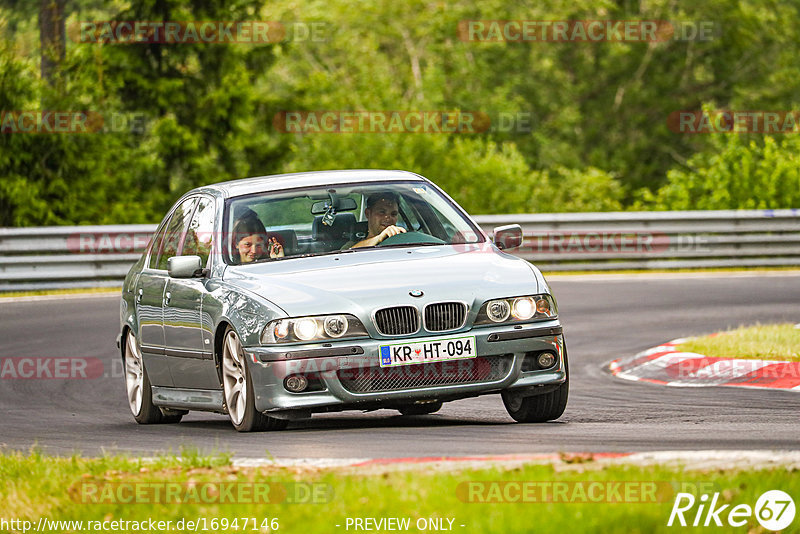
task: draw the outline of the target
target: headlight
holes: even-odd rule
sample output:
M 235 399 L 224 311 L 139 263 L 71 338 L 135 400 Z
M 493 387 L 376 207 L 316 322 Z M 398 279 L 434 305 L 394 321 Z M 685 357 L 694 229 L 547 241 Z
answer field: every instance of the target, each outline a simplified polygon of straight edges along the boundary
M 342 315 L 338 315 L 334 316 L 329 316 L 323 319 L 323 328 L 326 335 L 333 338 L 340 338 L 347 332 L 348 326 L 348 321 L 346 316 Z
M 515 319 L 524 320 L 530 319 L 535 314 L 535 306 L 533 298 L 529 297 L 522 297 L 514 300 L 512 308 L 512 314 Z
M 339 315 L 315 316 L 280 319 L 269 322 L 264 328 L 261 335 L 261 344 L 269 344 L 318 341 L 368 336 L 367 331 L 359 319 L 352 315 L 337 314 Z
M 307 341 L 315 338 L 318 334 L 319 328 L 316 320 L 311 318 L 304 318 L 297 320 L 294 324 L 294 333 L 300 340 Z
M 524 321 L 548 319 L 557 317 L 557 310 L 555 301 L 551 295 L 547 294 L 529 295 L 491 300 L 483 304 L 479 311 L 474 324 L 479 325 L 520 322 Z
M 486 304 L 486 312 L 489 319 L 494 322 L 502 322 L 508 319 L 512 308 L 506 300 L 494 300 Z

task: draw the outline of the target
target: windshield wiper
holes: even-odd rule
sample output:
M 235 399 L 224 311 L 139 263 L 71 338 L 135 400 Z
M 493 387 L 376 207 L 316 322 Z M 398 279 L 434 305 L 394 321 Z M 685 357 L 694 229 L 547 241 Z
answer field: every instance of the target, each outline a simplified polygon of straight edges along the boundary
M 318 257 L 336 254 L 343 253 L 349 253 L 355 251 L 359 249 L 346 249 L 342 250 L 334 250 L 325 252 L 311 253 L 302 254 L 290 256 L 293 257 L 300 257 L 305 258 L 314 257 Z
M 364 248 L 390 248 L 411 247 L 434 246 L 438 246 L 449 245 L 445 242 L 440 243 L 426 242 L 420 243 L 401 243 L 385 245 L 376 245 L 372 247 L 361 247 Z

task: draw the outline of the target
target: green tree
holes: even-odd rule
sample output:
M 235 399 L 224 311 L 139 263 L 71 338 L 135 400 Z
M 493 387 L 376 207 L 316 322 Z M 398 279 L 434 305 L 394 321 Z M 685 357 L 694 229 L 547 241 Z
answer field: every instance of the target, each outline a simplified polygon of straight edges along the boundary
M 687 168 L 669 170 L 667 177 L 668 182 L 654 194 L 643 192 L 642 207 L 661 210 L 735 209 L 765 209 L 794 208 L 800 205 L 800 140 L 794 135 L 789 135 L 779 140 L 767 135 L 761 142 L 735 134 L 713 134 L 712 140 L 713 149 L 696 154 L 689 159 Z

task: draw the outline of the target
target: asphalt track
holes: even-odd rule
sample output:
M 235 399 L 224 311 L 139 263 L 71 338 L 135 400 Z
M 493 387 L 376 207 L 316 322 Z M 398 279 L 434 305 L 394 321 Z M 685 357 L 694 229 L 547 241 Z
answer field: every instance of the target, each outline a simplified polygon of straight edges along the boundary
M 311 458 L 372 458 L 528 454 L 588 451 L 628 452 L 658 450 L 800 450 L 800 392 L 722 388 L 671 388 L 616 379 L 602 369 L 606 361 L 629 355 L 675 338 L 757 323 L 800 322 L 800 274 L 780 273 L 773 275 L 674 275 L 669 277 L 555 278 L 551 283 L 557 297 L 570 355 L 571 391 L 566 413 L 558 421 L 545 424 L 515 424 L 507 414 L 498 395 L 448 403 L 435 415 L 405 418 L 390 410 L 316 415 L 310 420 L 292 422 L 285 432 L 237 434 L 225 416 L 192 412 L 178 425 L 139 426 L 132 419 L 125 400 L 123 379 L 114 342 L 118 326 L 118 299 L 106 296 L 22 302 L 0 302 L 0 357 L 77 356 L 102 359 L 105 376 L 91 379 L 0 379 L 0 448 L 28 451 L 34 444 L 48 453 L 96 455 L 121 452 L 149 455 L 191 447 L 204 452 L 225 451 L 238 457 Z

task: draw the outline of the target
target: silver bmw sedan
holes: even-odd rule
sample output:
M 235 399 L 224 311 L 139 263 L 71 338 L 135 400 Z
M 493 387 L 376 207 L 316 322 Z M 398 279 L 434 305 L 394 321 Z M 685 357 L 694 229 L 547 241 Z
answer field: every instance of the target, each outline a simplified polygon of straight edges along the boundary
M 190 410 L 226 413 L 237 431 L 280 430 L 291 420 L 329 411 L 392 409 L 409 416 L 436 413 L 444 402 L 499 392 L 512 419 L 531 424 L 559 418 L 566 407 L 569 386 L 567 352 L 555 299 L 537 267 L 506 252 L 523 244 L 519 225 L 498 226 L 489 237 L 448 195 L 426 178 L 404 171 L 350 170 L 278 175 L 232 181 L 196 188 L 179 199 L 163 219 L 145 252 L 128 273 L 122 290 L 118 344 L 124 363 L 128 404 L 137 423 L 176 423 Z

